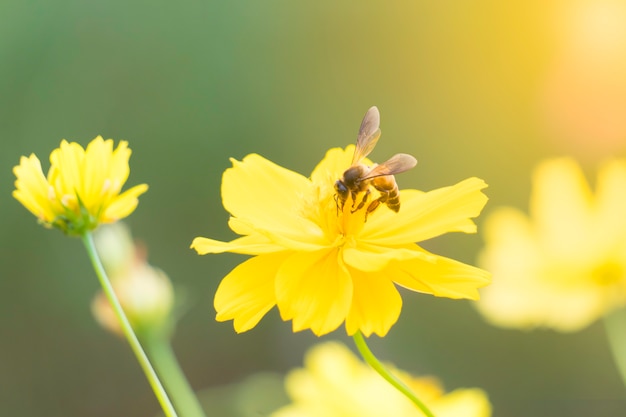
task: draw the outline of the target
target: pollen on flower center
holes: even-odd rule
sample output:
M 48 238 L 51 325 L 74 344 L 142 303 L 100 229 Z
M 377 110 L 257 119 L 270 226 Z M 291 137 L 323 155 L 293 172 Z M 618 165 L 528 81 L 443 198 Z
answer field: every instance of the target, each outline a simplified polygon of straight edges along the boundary
M 367 208 L 369 203 L 369 199 L 360 207 L 359 207 L 364 200 L 365 192 L 359 193 L 354 201 L 351 198 L 347 200 L 342 210 L 338 210 L 337 219 L 339 233 L 345 236 L 358 236 L 365 225 L 368 217 L 375 213 L 368 213 Z
M 297 210 L 300 216 L 317 224 L 323 231 L 331 245 L 335 247 L 346 245 L 356 245 L 356 238 L 365 224 L 367 207 L 370 202 L 369 198 L 360 208 L 359 206 L 366 192 L 359 193 L 354 201 L 350 196 L 343 205 L 337 199 L 335 190 L 331 185 L 335 182 L 327 181 L 312 187 L 310 194 L 302 194 Z
M 357 238 L 353 235 L 338 234 L 332 244 L 333 247 L 339 247 L 337 248 L 346 247 L 351 248 L 356 247 L 357 243 Z

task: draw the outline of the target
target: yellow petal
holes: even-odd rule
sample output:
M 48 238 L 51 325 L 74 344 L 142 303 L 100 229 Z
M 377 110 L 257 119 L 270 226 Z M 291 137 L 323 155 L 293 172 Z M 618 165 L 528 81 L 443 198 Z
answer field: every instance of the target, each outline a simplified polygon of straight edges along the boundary
M 593 229 L 589 231 L 594 234 L 588 237 L 590 241 L 589 244 L 594 247 L 600 252 L 606 253 L 626 235 L 626 192 L 626 161 L 622 160 L 612 160 L 601 167 L 598 173 L 594 223 Z
M 50 158 L 51 166 L 48 176 L 48 181 L 55 189 L 58 199 L 64 199 L 68 196 L 74 196 L 83 194 L 83 173 L 84 150 L 78 143 L 74 142 L 69 143 L 65 140 L 62 140 L 60 147 L 52 151 Z M 73 205 L 77 205 L 77 201 L 72 201 Z M 77 207 L 72 206 L 71 209 L 77 210 Z
M 235 217 L 230 217 L 228 221 L 228 225 L 231 229 L 231 230 L 240 235 L 248 235 L 258 233 L 254 226 L 250 221 L 239 219 Z
M 348 348 L 337 342 L 326 342 L 310 349 L 305 355 L 305 368 L 296 369 L 289 372 L 285 380 L 285 388 L 293 403 L 272 414 L 272 417 L 340 417 L 362 416 L 361 409 L 366 406 L 361 404 L 363 397 L 369 394 L 363 390 L 370 380 L 370 374 L 377 375 L 358 359 Z M 388 400 L 384 389 L 375 391 L 380 398 Z M 385 381 L 381 379 L 382 383 L 376 387 L 384 386 Z
M 112 181 L 115 192 L 119 192 L 127 180 L 130 173 L 129 160 L 132 152 L 128 147 L 128 142 L 122 140 L 111 154 L 109 177 Z M 112 146 L 112 140 L 108 138 L 106 142 L 111 141 Z
M 321 188 L 321 194 L 334 194 L 334 185 L 336 181 L 342 177 L 345 170 L 350 167 L 355 147 L 354 145 L 350 145 L 345 150 L 341 148 L 333 148 L 327 151 L 326 155 L 314 169 L 311 175 L 311 181 Z
M 343 259 L 347 265 L 362 271 L 378 271 L 386 267 L 389 262 L 393 260 L 403 260 L 415 258 L 420 258 L 424 260 L 434 260 L 434 255 L 429 254 L 414 244 L 409 244 L 404 247 L 399 247 L 395 248 L 365 243 L 366 242 L 357 241 L 354 247 L 345 247 L 342 252 Z
M 217 312 L 216 320 L 221 321 L 234 320 L 234 327 L 237 332 L 244 332 L 254 327 L 261 319 L 276 303 L 274 287 L 276 272 L 281 264 L 288 255 L 284 253 L 278 253 L 258 256 L 250 259 L 239 265 L 228 274 L 221 282 L 215 294 L 214 305 Z
M 370 216 L 358 239 L 381 245 L 397 245 L 426 240 L 450 232 L 457 232 L 474 233 L 477 229 L 471 218 L 478 216 L 487 201 L 487 197 L 480 191 L 487 186 L 484 181 L 477 178 L 470 178 L 453 186 L 447 187 L 424 193 L 416 190 L 401 190 L 401 207 L 398 214 L 384 208 L 380 208 Z
M 328 150 L 325 156 L 314 169 L 311 175 L 311 178 L 314 183 L 329 182 L 332 184 L 341 177 L 346 169 L 350 167 L 354 153 L 355 147 L 354 145 L 348 145 L 345 149 L 339 148 L 332 148 Z
M 100 136 L 99 136 L 88 144 L 85 153 L 85 159 L 83 168 L 84 172 L 83 177 L 83 188 L 80 192 L 81 201 L 88 210 L 93 213 L 98 211 L 99 207 L 103 204 L 104 189 L 105 180 L 109 177 L 110 162 L 110 158 L 112 151 L 112 140 L 108 140 L 106 144 Z
M 106 208 L 100 220 L 104 223 L 110 223 L 126 217 L 134 211 L 138 204 L 138 196 L 144 193 L 148 190 L 148 184 L 140 184 L 129 189 L 115 198 L 111 204 Z
M 480 301 L 475 304 L 477 308 L 490 324 L 510 328 L 532 329 L 539 327 L 551 328 L 563 332 L 569 332 L 578 331 L 586 327 L 606 313 L 608 304 L 606 300 L 591 287 L 576 286 L 567 288 L 550 282 L 550 275 L 531 275 L 537 271 L 530 271 L 525 269 L 510 275 L 502 275 L 494 270 L 494 283 L 483 291 Z M 582 274 L 576 275 L 569 274 L 574 281 L 586 278 Z
M 224 242 L 202 237 L 195 238 L 192 243 L 191 248 L 196 250 L 198 254 L 203 255 L 211 253 L 221 253 L 228 252 L 251 255 L 257 255 L 276 252 L 283 251 L 284 247 L 273 244 L 264 236 L 255 233 L 255 235 L 245 236 L 234 240 L 230 242 Z
M 308 236 L 310 239 L 298 233 L 286 233 L 282 231 L 269 230 L 257 227 L 254 221 L 247 220 L 231 217 L 228 223 L 232 230 L 239 234 L 251 235 L 255 234 L 264 236 L 269 242 L 281 247 L 283 250 L 310 251 L 314 251 L 328 246 L 327 241 L 318 235 L 314 236 Z M 321 231 L 317 228 L 316 232 Z
M 28 158 L 23 156 L 20 159 L 20 164 L 14 167 L 13 171 L 16 177 L 15 185 L 16 189 L 12 195 L 32 213 L 40 219 L 46 222 L 50 222 L 55 218 L 55 213 L 52 207 L 49 196 L 50 192 L 50 186 L 43 173 L 39 159 L 32 153 Z
M 366 336 L 376 333 L 379 337 L 384 337 L 400 315 L 402 304 L 402 300 L 395 286 L 388 275 L 377 273 L 365 273 L 351 269 L 350 273 L 353 283 L 353 301 L 346 322 L 347 335 L 352 335 L 359 330 Z
M 458 389 L 440 397 L 432 403 L 431 410 L 437 417 L 457 417 L 461 416 L 470 417 L 492 417 L 492 408 L 487 396 L 483 390 L 476 388 L 471 389 Z
M 386 274 L 397 284 L 414 291 L 432 294 L 438 296 L 456 299 L 463 298 L 478 300 L 479 296 L 477 289 L 490 283 L 491 277 L 490 273 L 481 269 L 447 258 L 435 255 L 435 260 L 430 262 L 419 259 L 413 259 L 402 261 L 393 261 L 386 269 L 380 272 Z
M 550 251 L 557 256 L 576 256 L 576 252 L 584 252 L 585 242 L 594 226 L 590 223 L 591 215 L 592 194 L 582 170 L 572 158 L 560 158 L 547 161 L 541 164 L 535 169 L 533 177 L 533 189 L 530 199 L 530 212 L 536 223 L 537 230 L 541 235 L 537 237 L 546 244 L 546 249 Z
M 298 204 L 302 201 L 301 196 L 310 190 L 311 184 L 309 180 L 302 175 L 281 167 L 256 154 L 252 154 L 245 157 L 241 162 L 232 159 L 233 166 L 224 172 L 222 184 L 222 196 L 224 207 L 235 217 L 254 224 L 255 228 L 269 231 L 277 235 L 282 235 L 291 240 L 319 243 L 324 239 L 323 231 L 315 224 L 301 214 Z
M 352 281 L 345 267 L 338 262 L 338 249 L 332 249 L 313 252 L 295 252 L 281 266 L 277 274 L 276 287 L 276 297 L 279 310 L 283 320 L 293 320 L 293 332 L 309 328 L 318 336 L 328 333 L 336 329 L 345 319 L 348 313 L 352 297 Z

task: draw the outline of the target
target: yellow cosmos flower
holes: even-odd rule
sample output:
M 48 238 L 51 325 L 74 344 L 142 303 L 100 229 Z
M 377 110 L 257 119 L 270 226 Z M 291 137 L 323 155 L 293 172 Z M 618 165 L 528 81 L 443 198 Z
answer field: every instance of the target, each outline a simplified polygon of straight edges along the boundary
M 131 214 L 138 204 L 138 196 L 146 191 L 148 186 L 144 184 L 138 185 L 120 194 L 122 187 L 126 181 L 130 172 L 128 163 L 131 153 L 127 141 L 121 141 L 115 150 L 112 139 L 103 140 L 99 135 L 84 149 L 77 143 L 63 140 L 58 148 L 51 153 L 50 160 L 51 165 L 47 177 L 43 173 L 39 159 L 33 154 L 28 157 L 21 157 L 20 164 L 13 169 L 16 178 L 13 196 L 38 218 L 41 223 L 48 227 L 57 227 L 69 234 L 79 235 L 95 228 L 98 224 L 114 222 Z
M 383 379 L 371 368 L 356 357 L 351 351 L 341 344 L 334 342 L 328 342 L 312 348 L 305 357 L 305 368 L 291 371 L 286 378 L 286 391 L 293 402 L 273 413 L 270 417 L 378 417 L 383 416 L 406 417 L 422 417 L 423 413 L 406 397 Z M 481 389 L 458 389 L 449 393 L 445 393 L 436 379 L 431 377 L 415 377 L 405 372 L 394 369 L 394 373 L 423 400 L 436 417 L 489 417 L 491 413 L 491 406 L 486 394 Z
M 451 298 L 478 298 L 477 288 L 489 283 L 489 274 L 477 268 L 427 252 L 415 243 L 449 232 L 473 233 L 477 228 L 470 218 L 479 214 L 487 199 L 481 190 L 487 186 L 481 179 L 471 178 L 454 185 L 429 192 L 401 190 L 401 209 L 397 214 L 382 204 L 365 219 L 366 207 L 353 212 L 350 201 L 339 211 L 335 198 L 334 183 L 351 164 L 355 147 L 330 149 L 309 178 L 276 165 L 256 154 L 249 155 L 241 161 L 232 160 L 233 166 L 224 172 L 221 191 L 224 207 L 231 215 L 229 226 L 236 233 L 243 236 L 228 243 L 200 237 L 193 241 L 192 246 L 199 254 L 231 252 L 255 256 L 238 266 L 223 279 L 216 293 L 214 303 L 219 321 L 234 320 L 235 331 L 242 332 L 251 329 L 276 304 L 283 320 L 292 320 L 294 332 L 310 328 L 317 336 L 333 331 L 344 322 L 349 335 L 359 331 L 368 336 L 375 333 L 383 337 L 399 317 L 402 301 L 395 284 L 415 291 Z M 378 195 L 372 187 L 372 196 Z
M 485 247 L 480 263 L 494 274 L 493 284 L 486 290 L 477 306 L 487 319 L 495 324 L 508 327 L 530 328 L 540 326 L 566 331 L 579 330 L 609 312 L 626 304 L 626 160 L 614 160 L 601 167 L 598 173 L 595 192 L 591 190 L 580 167 L 570 157 L 545 161 L 535 170 L 530 205 L 530 217 L 516 209 L 504 207 L 492 213 L 485 224 Z

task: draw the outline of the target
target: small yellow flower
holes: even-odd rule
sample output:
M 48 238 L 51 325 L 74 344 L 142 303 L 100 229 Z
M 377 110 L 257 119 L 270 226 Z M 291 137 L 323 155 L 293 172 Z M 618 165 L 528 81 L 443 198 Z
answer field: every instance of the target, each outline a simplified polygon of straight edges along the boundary
M 293 402 L 273 413 L 270 417 L 378 417 L 383 416 L 406 417 L 422 417 L 423 413 L 406 397 L 367 365 L 363 363 L 348 349 L 340 343 L 328 342 L 312 348 L 305 357 L 305 368 L 291 371 L 286 378 L 286 391 Z M 393 373 L 399 377 L 429 408 L 438 417 L 489 417 L 491 413 L 491 406 L 486 394 L 481 389 L 458 389 L 449 393 L 445 393 L 436 379 L 431 377 L 415 377 L 405 372 L 393 368 Z
M 128 162 L 131 152 L 126 141 L 121 141 L 114 151 L 112 139 L 103 140 L 99 135 L 84 150 L 78 143 L 63 140 L 58 148 L 53 151 L 50 156 L 51 165 L 47 177 L 43 173 L 39 159 L 33 154 L 28 157 L 21 156 L 20 164 L 13 169 L 16 178 L 13 196 L 38 218 L 41 223 L 48 227 L 57 227 L 68 234 L 79 235 L 96 228 L 98 224 L 111 223 L 123 218 L 132 213 L 138 204 L 138 196 L 146 191 L 148 186 L 144 183 L 119 194 L 130 173 Z
M 590 188 L 581 169 L 572 158 L 560 158 L 546 161 L 537 168 L 534 174 L 529 217 L 515 208 L 501 208 L 492 213 L 485 224 L 486 246 L 481 256 L 481 264 L 495 274 L 493 283 L 485 292 L 477 307 L 491 323 L 501 326 L 524 328 L 547 327 L 562 331 L 576 331 L 586 326 L 607 313 L 626 304 L 626 160 L 613 160 L 600 167 L 594 194 Z
M 223 279 L 216 293 L 214 303 L 219 321 L 234 320 L 235 331 L 242 332 L 252 328 L 276 304 L 283 320 L 292 320 L 294 332 L 310 328 L 317 336 L 329 333 L 345 322 L 347 333 L 351 335 L 359 331 L 368 336 L 374 333 L 384 336 L 400 315 L 402 300 L 394 283 L 414 291 L 452 298 L 478 299 L 477 288 L 489 283 L 489 274 L 477 268 L 427 252 L 415 243 L 449 232 L 475 233 L 476 227 L 471 218 L 479 214 L 488 199 L 480 190 L 487 186 L 481 179 L 471 178 L 454 185 L 429 192 L 401 190 L 401 210 L 397 214 L 382 204 L 366 218 L 366 206 L 354 212 L 350 201 L 340 210 L 335 199 L 334 183 L 351 164 L 355 146 L 330 149 L 309 178 L 276 165 L 256 154 L 249 155 L 241 161 L 232 160 L 233 166 L 224 172 L 221 191 L 224 207 L 231 215 L 228 226 L 241 237 L 230 242 L 197 237 L 191 245 L 199 254 L 231 252 L 255 256 L 238 266 Z M 378 196 L 372 187 L 372 196 Z

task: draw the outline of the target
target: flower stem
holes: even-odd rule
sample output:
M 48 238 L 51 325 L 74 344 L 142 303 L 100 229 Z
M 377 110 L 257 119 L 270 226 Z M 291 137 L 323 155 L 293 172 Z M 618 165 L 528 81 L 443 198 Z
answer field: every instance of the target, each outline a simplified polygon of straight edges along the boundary
M 96 250 L 92 234 L 86 231 L 81 237 L 86 248 L 93 267 L 97 275 L 103 290 L 114 312 L 120 323 L 123 332 L 132 349 L 150 384 L 164 412 L 167 417 L 177 417 L 177 414 L 166 393 L 160 381 L 133 330 L 120 304 L 106 273 Z
M 386 380 L 407 397 L 420 409 L 425 416 L 430 417 L 436 417 L 429 409 L 413 392 L 410 388 L 388 370 L 374 355 L 369 348 L 361 332 L 357 331 L 353 336 L 356 346 L 364 360 Z
M 173 402 L 176 406 L 182 416 L 189 417 L 206 417 L 201 405 L 194 393 L 179 365 L 178 361 L 167 338 L 159 336 L 143 338 L 146 351 L 152 360 L 157 371 L 161 376 L 166 387 L 171 396 Z
M 604 321 L 607 337 L 613 356 L 615 363 L 625 385 L 626 385 L 626 309 L 620 309 L 605 316 Z

